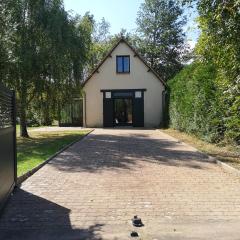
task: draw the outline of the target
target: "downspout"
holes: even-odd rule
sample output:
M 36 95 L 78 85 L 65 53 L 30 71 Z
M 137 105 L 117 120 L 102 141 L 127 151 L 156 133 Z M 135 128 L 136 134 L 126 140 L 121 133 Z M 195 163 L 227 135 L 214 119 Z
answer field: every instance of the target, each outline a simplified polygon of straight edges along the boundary
M 83 107 L 84 121 L 83 125 L 86 129 L 87 126 L 86 113 L 86 94 L 87 93 L 83 92 Z
M 166 111 L 166 99 L 167 91 L 166 89 L 162 91 L 162 113 L 161 124 L 160 122 L 161 127 L 164 127 L 165 126 L 165 122 L 166 118 L 165 119 L 166 115 L 165 117 Z

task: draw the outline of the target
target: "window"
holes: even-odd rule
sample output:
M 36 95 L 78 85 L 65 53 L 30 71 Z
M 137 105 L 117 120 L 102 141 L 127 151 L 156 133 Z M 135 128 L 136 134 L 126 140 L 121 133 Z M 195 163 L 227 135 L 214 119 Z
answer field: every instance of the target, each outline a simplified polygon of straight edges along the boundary
M 105 98 L 111 98 L 111 92 L 105 92 Z
M 136 91 L 135 94 L 135 98 L 141 98 L 142 96 L 142 95 L 141 91 Z
M 117 73 L 129 73 L 130 71 L 130 56 L 117 56 L 117 65 L 116 63 L 117 69 Z
M 114 92 L 113 95 L 114 98 L 123 97 L 132 97 L 132 92 Z

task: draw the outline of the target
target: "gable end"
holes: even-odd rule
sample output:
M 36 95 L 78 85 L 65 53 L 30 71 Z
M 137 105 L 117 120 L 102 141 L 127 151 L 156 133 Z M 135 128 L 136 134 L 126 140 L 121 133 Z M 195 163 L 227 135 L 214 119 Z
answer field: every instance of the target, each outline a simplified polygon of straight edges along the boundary
M 165 81 L 161 79 L 161 78 L 155 71 L 155 70 L 150 67 L 141 55 L 139 55 L 135 49 L 123 38 L 120 38 L 119 40 L 112 48 L 109 52 L 97 66 L 87 78 L 83 83 L 82 86 L 83 88 L 87 82 L 91 79 L 94 74 L 99 72 L 99 69 L 107 59 L 109 57 L 113 58 L 112 57 L 112 52 L 117 48 L 119 44 L 123 42 L 124 43 L 134 52 L 134 57 L 138 57 L 144 64 L 148 69 L 148 73 L 149 72 L 151 71 L 164 86 L 166 87 L 166 85 Z

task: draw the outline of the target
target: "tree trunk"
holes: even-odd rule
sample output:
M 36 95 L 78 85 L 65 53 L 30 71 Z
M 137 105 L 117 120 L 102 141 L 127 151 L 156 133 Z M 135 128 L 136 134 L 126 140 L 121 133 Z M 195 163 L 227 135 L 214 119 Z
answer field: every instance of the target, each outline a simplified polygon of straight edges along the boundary
M 27 102 L 26 95 L 27 97 L 26 85 L 24 84 L 21 85 L 20 94 L 20 136 L 22 137 L 29 138 L 28 132 L 27 129 L 27 122 L 26 116 Z
M 61 121 L 61 114 L 60 105 L 58 102 L 57 107 L 57 114 L 58 124 L 60 127 Z
M 26 111 L 25 107 L 21 105 L 20 110 L 20 136 L 22 137 L 29 138 L 28 131 L 27 132 L 26 116 Z
M 43 110 L 42 108 L 43 114 L 43 125 L 46 126 L 50 126 L 52 124 L 52 120 L 50 115 L 49 102 L 50 101 L 46 100 L 43 105 Z

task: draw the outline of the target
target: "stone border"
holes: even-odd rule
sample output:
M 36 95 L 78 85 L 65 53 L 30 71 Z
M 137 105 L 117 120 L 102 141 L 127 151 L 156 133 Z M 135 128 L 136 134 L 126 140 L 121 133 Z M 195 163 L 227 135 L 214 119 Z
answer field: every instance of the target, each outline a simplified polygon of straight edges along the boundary
M 17 179 L 16 187 L 18 187 L 26 180 L 36 172 L 49 162 L 55 157 L 59 154 L 66 150 L 66 149 L 70 147 L 79 141 L 85 138 L 86 137 L 96 129 L 93 129 L 88 132 L 88 133 L 76 140 L 67 145 L 61 149 L 51 156 L 46 160 L 26 173 L 19 177 Z
M 237 169 L 229 165 L 228 164 L 223 162 L 219 160 L 214 157 L 209 156 L 209 158 L 212 158 L 216 164 L 220 166 L 225 172 L 235 175 L 236 177 L 240 177 L 240 170 Z
M 160 132 L 169 136 L 177 142 L 179 143 L 183 143 L 190 146 L 196 150 L 200 153 L 206 155 L 210 161 L 211 162 L 212 162 L 216 164 L 222 168 L 225 172 L 235 175 L 235 176 L 240 177 L 240 170 L 237 169 L 219 160 L 215 157 L 210 156 L 210 155 L 203 152 L 199 150 L 195 147 L 190 144 L 185 143 L 185 142 L 178 139 L 164 132 L 162 132 L 161 129 L 155 129 L 158 131 L 160 131 Z

